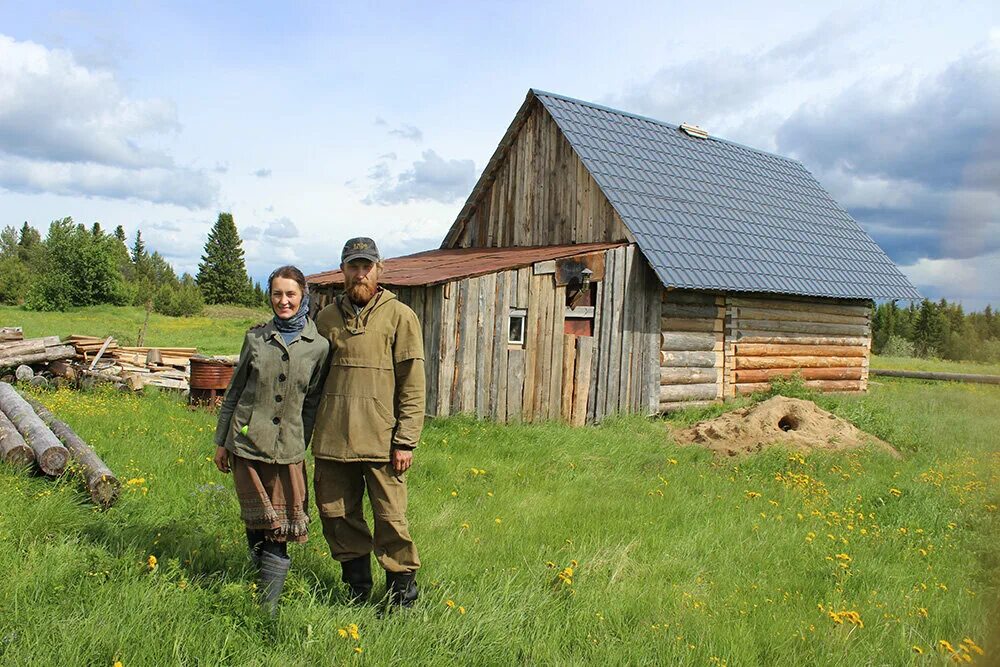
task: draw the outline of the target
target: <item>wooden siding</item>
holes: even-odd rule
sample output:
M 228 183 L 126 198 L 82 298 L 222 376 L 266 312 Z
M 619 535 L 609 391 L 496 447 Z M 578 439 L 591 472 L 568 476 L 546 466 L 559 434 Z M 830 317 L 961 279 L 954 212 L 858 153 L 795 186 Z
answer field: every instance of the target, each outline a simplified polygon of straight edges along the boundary
M 659 395 L 659 411 L 664 412 L 687 407 L 699 406 L 722 399 L 724 394 L 723 379 L 724 355 L 724 325 L 725 309 L 723 296 L 703 292 L 662 290 L 661 317 Z
M 457 220 L 445 240 L 443 247 L 499 247 L 557 245 L 561 244 L 633 240 L 622 221 L 559 129 L 555 121 L 539 102 L 535 101 L 516 135 L 492 173 L 483 173 L 485 181 L 476 187 L 467 218 Z

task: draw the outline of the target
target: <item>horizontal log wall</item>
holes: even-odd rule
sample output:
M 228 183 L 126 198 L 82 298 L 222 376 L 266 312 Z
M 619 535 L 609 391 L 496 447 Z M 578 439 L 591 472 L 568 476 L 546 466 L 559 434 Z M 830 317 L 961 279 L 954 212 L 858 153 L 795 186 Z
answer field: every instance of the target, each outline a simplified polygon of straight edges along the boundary
M 870 352 L 870 307 L 865 301 L 747 296 L 727 296 L 726 301 L 726 342 L 725 395 L 729 397 L 766 389 L 770 380 L 797 375 L 803 379 L 806 386 L 822 391 L 864 391 L 867 387 Z
M 710 293 L 661 290 L 660 327 L 659 412 L 665 412 L 687 405 L 696 406 L 723 398 L 724 334 L 724 298 Z
M 493 247 L 528 246 L 630 240 L 624 224 L 566 139 L 549 113 L 536 101 L 492 177 L 492 181 L 479 190 L 473 209 L 464 221 L 458 221 L 446 238 L 444 247 Z

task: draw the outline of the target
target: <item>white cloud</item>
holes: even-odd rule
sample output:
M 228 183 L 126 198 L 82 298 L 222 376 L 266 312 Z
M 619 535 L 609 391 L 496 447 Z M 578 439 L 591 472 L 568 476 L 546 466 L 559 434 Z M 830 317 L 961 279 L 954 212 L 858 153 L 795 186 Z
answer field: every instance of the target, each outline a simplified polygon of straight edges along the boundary
M 996 276 L 1000 274 L 1000 252 L 993 253 L 967 259 L 935 259 L 923 258 L 912 264 L 900 268 L 923 293 L 930 298 L 938 298 L 942 296 L 952 301 L 960 301 L 969 308 L 980 309 L 990 302 L 997 306 L 995 287 Z
M 473 160 L 446 160 L 432 150 L 425 150 L 421 158 L 413 163 L 412 168 L 402 173 L 396 178 L 392 178 L 387 162 L 381 161 L 371 168 L 369 176 L 375 183 L 375 189 L 364 199 L 362 203 L 384 205 L 403 204 L 414 201 L 435 201 L 443 203 L 450 203 L 467 196 L 475 183 L 475 168 Z
M 159 203 L 172 203 L 192 208 L 207 206 L 215 199 L 217 187 L 202 171 L 177 166 L 169 153 L 140 145 L 141 138 L 178 132 L 180 127 L 174 103 L 163 99 L 134 100 L 124 92 L 112 72 L 81 66 L 70 52 L 0 35 L 0 187 L 23 192 L 51 192 L 59 194 L 141 199 Z

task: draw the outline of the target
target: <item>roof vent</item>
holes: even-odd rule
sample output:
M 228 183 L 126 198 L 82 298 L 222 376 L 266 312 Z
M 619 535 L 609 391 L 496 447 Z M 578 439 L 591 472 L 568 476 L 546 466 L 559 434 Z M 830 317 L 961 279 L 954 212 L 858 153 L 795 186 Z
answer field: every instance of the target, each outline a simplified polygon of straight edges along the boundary
M 680 130 L 691 137 L 702 139 L 707 139 L 709 135 L 706 130 L 698 126 L 686 123 L 682 123 L 679 127 Z

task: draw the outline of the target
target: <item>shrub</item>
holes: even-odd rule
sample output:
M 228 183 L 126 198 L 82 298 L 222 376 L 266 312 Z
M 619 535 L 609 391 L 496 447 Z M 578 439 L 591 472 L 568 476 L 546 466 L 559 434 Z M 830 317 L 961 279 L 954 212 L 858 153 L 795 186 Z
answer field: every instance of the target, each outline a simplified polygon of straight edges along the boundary
M 200 289 L 194 285 L 182 285 L 178 287 L 167 285 L 162 285 L 153 297 L 153 309 L 157 312 L 162 314 L 177 317 L 198 315 L 203 309 L 205 304 Z
M 915 347 L 913 342 L 901 337 L 893 335 L 889 337 L 879 354 L 883 356 L 900 357 L 915 357 Z

